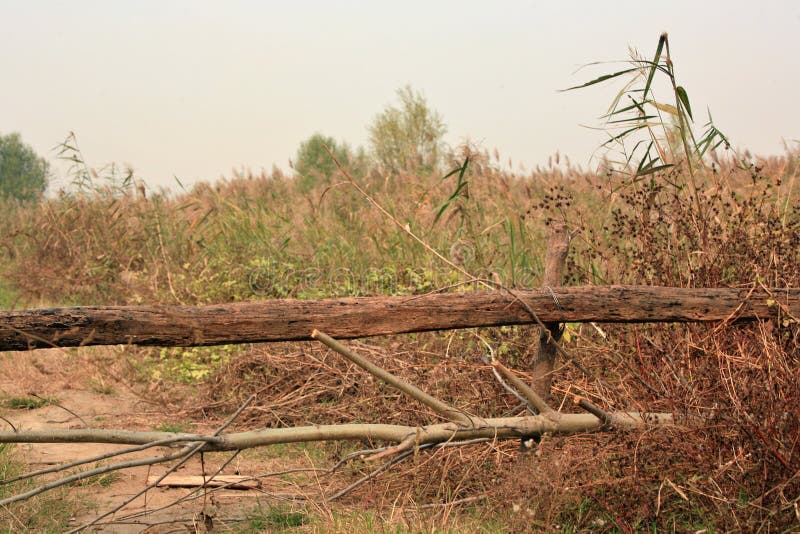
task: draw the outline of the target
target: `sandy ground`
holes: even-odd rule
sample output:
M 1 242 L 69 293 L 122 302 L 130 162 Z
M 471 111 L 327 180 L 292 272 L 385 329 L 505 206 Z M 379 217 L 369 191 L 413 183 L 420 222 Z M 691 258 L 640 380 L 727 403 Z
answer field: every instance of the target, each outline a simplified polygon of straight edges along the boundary
M 47 429 L 108 428 L 139 430 L 151 430 L 160 423 L 171 421 L 170 407 L 146 401 L 129 386 L 108 376 L 103 367 L 109 354 L 70 354 L 56 349 L 33 352 L 0 353 L 0 396 L 5 398 L 35 395 L 52 399 L 55 403 L 31 410 L 15 410 L 0 408 L 0 413 L 20 430 Z M 204 496 L 202 491 L 195 493 L 200 497 L 162 509 L 194 491 L 189 488 L 154 488 L 114 515 L 115 523 L 92 527 L 98 532 L 205 532 L 210 524 L 216 532 L 228 531 L 221 518 L 244 517 L 248 510 L 287 491 L 287 485 L 276 477 L 262 480 L 258 488 L 246 490 L 218 490 Z M 82 511 L 72 522 L 75 526 L 84 524 L 125 501 L 145 488 L 149 477 L 162 474 L 168 469 L 167 463 L 117 471 L 105 480 L 69 487 L 84 504 Z M 32 471 L 119 450 L 120 446 L 97 444 L 21 444 L 16 449 Z M 287 465 L 287 459 L 264 456 L 254 452 L 238 456 L 223 473 L 251 476 L 293 467 L 308 467 L 302 458 L 295 458 Z M 200 459 L 196 457 L 175 472 L 182 475 L 203 475 Z M 229 455 L 205 454 L 206 473 L 212 473 Z M 191 431 L 212 433 L 214 429 L 197 422 Z M 124 458 L 154 456 L 153 450 L 135 453 Z M 137 517 L 121 522 L 127 515 L 147 512 L 145 516 Z M 5 430 L 8 424 L 0 421 Z

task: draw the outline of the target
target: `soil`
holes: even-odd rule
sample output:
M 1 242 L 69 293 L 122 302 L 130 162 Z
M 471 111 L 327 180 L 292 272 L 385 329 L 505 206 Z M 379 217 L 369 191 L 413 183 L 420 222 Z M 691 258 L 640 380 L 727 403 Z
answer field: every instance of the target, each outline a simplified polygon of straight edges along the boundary
M 146 384 L 132 385 L 119 377 L 123 349 L 97 348 L 67 352 L 55 349 L 26 352 L 0 353 L 0 398 L 40 396 L 51 401 L 37 409 L 19 410 L 0 408 L 0 413 L 19 430 L 94 428 L 140 430 L 152 430 L 162 424 L 191 424 L 190 432 L 212 433 L 219 422 L 187 421 L 178 407 L 167 402 L 152 402 Z M 175 501 L 191 493 L 191 488 L 154 488 L 90 531 L 119 533 L 202 532 L 210 530 L 225 531 L 223 519 L 242 518 L 247 512 L 287 491 L 287 485 L 270 487 L 269 478 L 260 482 L 261 487 L 247 490 L 218 490 L 204 496 L 202 491 L 198 491 L 199 498 L 175 505 Z M 79 513 L 70 521 L 70 525 L 79 526 L 116 507 L 146 487 L 148 478 L 165 473 L 171 464 L 157 464 L 118 471 L 87 483 L 70 486 L 69 493 L 81 502 Z M 29 470 L 38 470 L 99 455 L 120 449 L 118 445 L 92 444 L 20 444 L 16 449 L 18 458 L 24 462 Z M 278 458 L 253 451 L 237 456 L 222 473 L 252 476 L 293 467 L 309 467 L 309 460 L 301 457 Z M 204 454 L 205 473 L 213 473 L 230 454 Z M 182 475 L 203 475 L 203 468 L 197 456 L 176 471 Z M 144 451 L 123 457 L 129 459 L 164 453 L 164 448 L 158 452 Z M 141 512 L 148 513 L 125 523 L 123 517 Z M 0 421 L 6 430 L 9 423 Z M 46 475 L 45 480 L 53 479 L 53 475 Z M 282 483 L 276 476 L 274 484 Z

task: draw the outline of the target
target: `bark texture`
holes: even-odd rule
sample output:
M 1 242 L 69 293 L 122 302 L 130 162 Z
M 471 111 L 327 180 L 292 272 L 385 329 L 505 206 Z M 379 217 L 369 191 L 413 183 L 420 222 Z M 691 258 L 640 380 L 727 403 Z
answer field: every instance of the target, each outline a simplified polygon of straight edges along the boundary
M 0 312 L 0 351 L 55 347 L 126 344 L 160 346 L 190 346 L 238 343 L 310 340 L 313 329 L 325 330 L 331 337 L 343 339 L 424 331 L 533 323 L 531 316 L 516 299 L 523 298 L 543 322 L 691 322 L 764 319 L 784 315 L 800 316 L 800 289 L 763 290 L 654 287 L 646 286 L 575 286 L 552 288 L 558 303 L 548 289 L 481 291 L 410 296 L 371 297 L 312 300 L 275 300 L 205 306 L 130 306 L 72 307 Z
M 532 377 L 534 389 L 545 401 L 549 400 L 553 373 L 557 355 L 556 345 L 559 341 L 563 332 L 561 323 L 555 322 L 545 322 L 546 331 L 534 327 L 532 334 L 537 334 L 538 340 L 532 343 L 528 350 L 533 355 Z M 563 281 L 563 275 L 569 248 L 570 237 L 565 222 L 552 222 L 548 228 L 546 256 L 545 260 L 544 285 L 553 291 L 554 304 L 559 305 L 554 288 L 561 286 Z

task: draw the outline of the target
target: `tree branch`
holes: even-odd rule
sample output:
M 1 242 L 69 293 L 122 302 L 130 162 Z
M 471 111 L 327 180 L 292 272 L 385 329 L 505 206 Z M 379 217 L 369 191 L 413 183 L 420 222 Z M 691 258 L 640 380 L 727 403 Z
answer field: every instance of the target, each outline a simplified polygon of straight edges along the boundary
M 558 413 L 550 407 L 537 393 L 497 360 L 492 360 L 491 364 L 505 379 L 509 381 L 514 388 L 525 398 L 529 405 L 535 409 L 537 413 L 543 414 L 553 418 Z
M 342 355 L 369 373 L 432 409 L 436 413 L 442 417 L 463 426 L 469 427 L 473 425 L 473 418 L 461 411 L 430 395 L 413 385 L 388 372 L 364 358 L 356 354 L 345 346 L 324 333 L 315 329 L 310 336 L 318 340 L 333 350 Z
M 218 435 L 176 434 L 167 432 L 106 430 L 99 429 L 7 431 L 0 432 L 0 443 L 105 443 L 137 445 L 159 440 L 168 440 L 172 442 L 202 443 L 202 452 L 239 450 L 269 445 L 318 441 L 351 440 L 375 440 L 398 443 L 413 435 L 419 435 L 419 444 L 442 443 L 453 439 L 458 441 L 482 438 L 499 438 L 504 439 L 538 435 L 544 433 L 567 434 L 599 431 L 603 423 L 593 414 L 578 414 L 562 413 L 556 422 L 542 415 L 491 418 L 479 419 L 481 423 L 469 428 L 458 427 L 452 423 L 442 423 L 416 427 L 402 425 L 378 424 L 315 425 L 287 428 L 273 428 Z M 643 413 L 633 412 L 609 412 L 616 427 L 624 429 L 640 428 L 648 424 L 669 425 L 677 423 L 671 413 Z

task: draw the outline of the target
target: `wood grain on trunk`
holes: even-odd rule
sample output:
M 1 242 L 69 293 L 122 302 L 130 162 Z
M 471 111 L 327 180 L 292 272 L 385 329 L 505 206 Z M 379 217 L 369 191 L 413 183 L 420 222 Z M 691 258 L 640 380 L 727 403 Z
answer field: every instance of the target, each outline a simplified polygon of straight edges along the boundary
M 767 292 L 742 289 L 696 289 L 640 286 L 579 286 L 553 288 L 558 300 L 557 306 L 549 290 L 537 289 L 506 291 L 482 291 L 405 296 L 390 296 L 312 300 L 275 300 L 203 306 L 88 306 L 0 312 L 0 350 L 26 350 L 36 348 L 126 344 L 160 346 L 187 346 L 238 343 L 311 340 L 311 330 L 318 329 L 341 339 L 437 330 L 533 323 L 532 319 L 514 296 L 524 299 L 543 322 L 694 322 L 767 318 L 778 316 L 782 309 L 800 317 L 800 289 L 777 290 L 770 296 Z
M 532 382 L 534 389 L 545 401 L 549 401 L 553 374 L 557 355 L 557 344 L 560 340 L 563 332 L 561 322 L 545 322 L 546 331 L 533 327 L 530 333 L 539 338 L 528 346 L 528 352 L 532 357 Z M 570 235 L 565 222 L 552 222 L 548 228 L 547 237 L 547 246 L 545 258 L 544 286 L 554 287 L 562 285 L 565 266 L 570 244 Z

